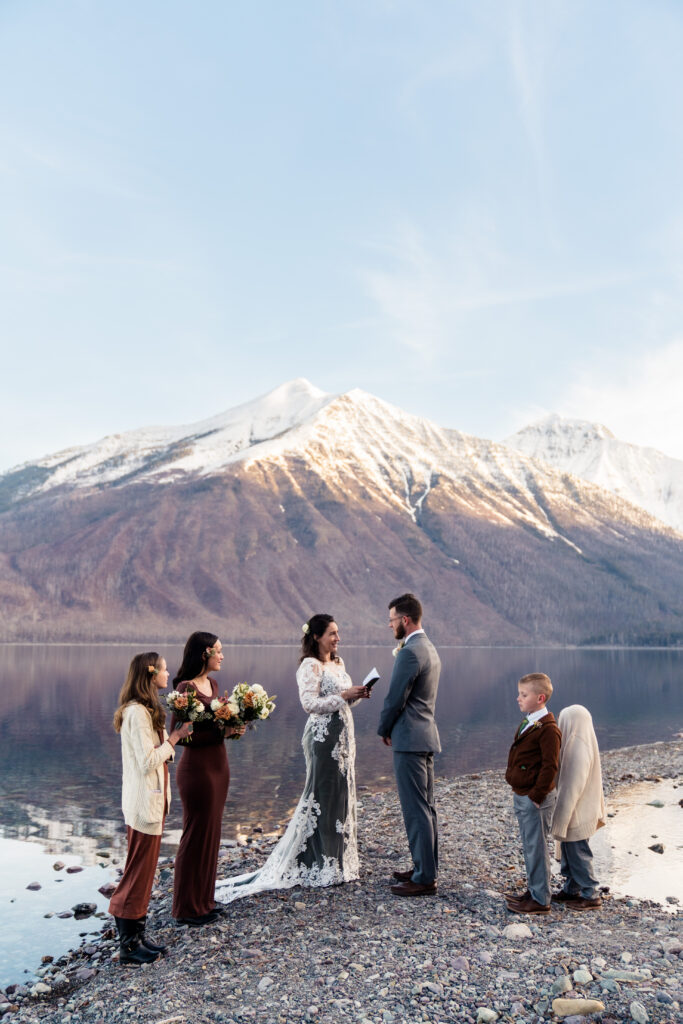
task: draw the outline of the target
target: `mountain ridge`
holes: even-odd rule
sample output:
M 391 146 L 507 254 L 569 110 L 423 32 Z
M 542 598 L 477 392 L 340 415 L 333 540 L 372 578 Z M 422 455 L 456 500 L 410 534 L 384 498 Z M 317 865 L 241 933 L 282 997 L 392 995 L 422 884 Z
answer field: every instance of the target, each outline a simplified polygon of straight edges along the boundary
M 395 594 L 414 589 L 424 600 L 433 637 L 459 643 L 679 642 L 683 629 L 679 579 L 683 561 L 683 538 L 643 510 L 601 488 L 504 445 L 434 425 L 358 389 L 339 395 L 325 394 L 300 378 L 244 406 L 185 428 L 146 428 L 123 435 L 129 448 L 122 450 L 119 436 L 22 466 L 0 478 L 2 545 L 0 549 L 0 603 L 5 639 L 115 639 L 152 636 L 175 641 L 207 622 L 223 635 L 248 640 L 291 640 L 312 610 L 331 608 L 358 642 L 372 642 L 384 624 L 383 606 Z M 32 489 L 15 474 L 56 468 L 63 474 L 43 476 Z

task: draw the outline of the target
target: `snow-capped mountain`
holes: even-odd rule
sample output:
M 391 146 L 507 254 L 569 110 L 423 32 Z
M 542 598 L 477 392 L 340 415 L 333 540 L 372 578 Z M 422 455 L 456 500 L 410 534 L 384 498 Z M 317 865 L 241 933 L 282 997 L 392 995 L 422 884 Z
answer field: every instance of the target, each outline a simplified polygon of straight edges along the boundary
M 214 623 L 227 636 L 256 640 L 292 640 L 292 628 L 315 609 L 333 609 L 358 642 L 373 641 L 388 598 L 411 588 L 424 597 L 433 636 L 453 642 L 499 643 L 624 641 L 653 642 L 683 635 L 679 580 L 683 561 L 683 540 L 636 505 L 509 447 L 446 429 L 357 390 L 330 396 L 299 379 L 238 408 L 184 428 L 143 428 L 16 467 L 0 477 L 0 612 L 4 638 L 63 639 L 180 638 L 201 622 Z
M 54 488 L 72 486 L 81 488 L 114 484 L 125 480 L 157 478 L 163 480 L 182 473 L 212 473 L 243 457 L 248 449 L 258 449 L 263 442 L 283 435 L 310 418 L 333 398 L 303 379 L 296 379 L 257 399 L 197 423 L 176 427 L 148 427 L 108 436 L 93 444 L 66 449 L 41 459 L 15 467 L 0 477 L 6 491 L 16 482 L 15 500 L 46 493 Z
M 505 444 L 536 459 L 540 459 L 556 469 L 590 481 L 641 508 L 683 534 L 683 461 L 669 457 L 653 448 L 637 446 L 617 439 L 606 427 L 596 423 L 565 418 L 552 414 L 506 438 Z

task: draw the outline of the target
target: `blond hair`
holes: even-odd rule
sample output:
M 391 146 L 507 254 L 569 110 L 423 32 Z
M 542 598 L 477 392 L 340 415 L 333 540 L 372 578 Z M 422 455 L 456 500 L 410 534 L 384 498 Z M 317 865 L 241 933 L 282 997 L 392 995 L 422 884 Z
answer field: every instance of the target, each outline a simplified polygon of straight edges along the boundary
M 519 679 L 518 685 L 526 685 L 537 695 L 545 695 L 546 703 L 553 694 L 553 687 L 549 676 L 543 673 L 531 673 L 524 676 Z

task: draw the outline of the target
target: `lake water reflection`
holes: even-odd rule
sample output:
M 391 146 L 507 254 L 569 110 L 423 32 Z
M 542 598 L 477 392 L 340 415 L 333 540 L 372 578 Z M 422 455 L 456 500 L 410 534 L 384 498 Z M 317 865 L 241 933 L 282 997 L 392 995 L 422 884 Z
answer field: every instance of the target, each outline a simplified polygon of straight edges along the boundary
M 52 853 L 78 853 L 87 864 L 96 862 L 96 849 L 123 847 L 124 833 L 120 810 L 120 741 L 111 728 L 111 718 L 127 666 L 137 647 L 118 646 L 0 645 L 3 687 L 0 693 L 0 836 L 39 840 Z M 444 776 L 503 766 L 518 716 L 515 700 L 517 678 L 528 671 L 546 671 L 554 679 L 555 693 L 551 706 L 556 715 L 565 704 L 583 703 L 592 711 L 601 749 L 670 738 L 683 728 L 683 651 L 441 648 L 443 671 L 437 711 L 444 753 L 437 759 L 437 775 Z M 305 722 L 294 679 L 298 656 L 297 647 L 226 646 L 224 667 L 218 678 L 221 691 L 243 680 L 261 683 L 278 698 L 274 717 L 228 747 L 233 780 L 223 822 L 226 838 L 261 824 L 266 831 L 286 820 L 298 798 L 305 775 L 300 740 Z M 390 646 L 373 648 L 345 648 L 342 653 L 353 679 L 358 682 L 374 664 L 382 675 L 371 701 L 361 703 L 354 711 L 357 745 L 356 773 L 358 786 L 383 787 L 392 784 L 391 754 L 376 735 L 377 718 L 393 664 Z M 175 797 L 167 823 L 171 845 L 181 824 L 180 802 Z M 165 645 L 164 652 L 172 672 L 180 661 L 181 648 Z

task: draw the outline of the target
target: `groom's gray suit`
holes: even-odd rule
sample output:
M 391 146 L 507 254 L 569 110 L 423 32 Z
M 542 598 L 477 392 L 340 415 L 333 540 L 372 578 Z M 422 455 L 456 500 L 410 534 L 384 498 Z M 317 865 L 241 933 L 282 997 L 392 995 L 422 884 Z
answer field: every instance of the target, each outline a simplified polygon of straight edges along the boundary
M 434 752 L 440 752 L 441 748 L 434 712 L 441 667 L 437 651 L 424 633 L 420 631 L 410 634 L 396 656 L 389 689 L 380 718 L 378 734 L 391 740 L 397 786 L 414 866 L 412 881 L 426 886 L 435 881 L 438 870 L 437 816 L 433 794 L 434 772 L 433 768 Z

